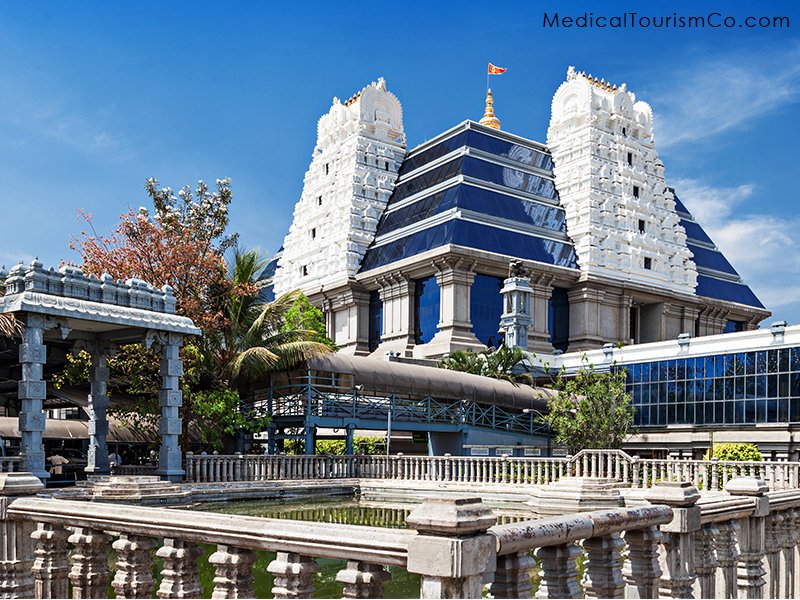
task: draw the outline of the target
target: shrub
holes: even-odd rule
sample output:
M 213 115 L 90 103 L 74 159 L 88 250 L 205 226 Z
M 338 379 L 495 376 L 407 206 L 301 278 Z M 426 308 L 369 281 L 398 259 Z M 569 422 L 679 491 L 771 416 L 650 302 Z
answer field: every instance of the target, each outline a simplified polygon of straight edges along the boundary
M 713 451 L 707 451 L 704 456 L 704 460 L 708 460 L 715 457 L 721 461 L 762 461 L 763 457 L 757 445 L 748 443 L 723 443 L 713 445 Z

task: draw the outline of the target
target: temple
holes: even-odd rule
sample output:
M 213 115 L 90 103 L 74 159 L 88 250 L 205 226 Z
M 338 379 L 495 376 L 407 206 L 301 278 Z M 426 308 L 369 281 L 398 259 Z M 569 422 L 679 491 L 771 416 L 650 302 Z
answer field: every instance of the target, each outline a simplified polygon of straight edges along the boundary
M 337 99 L 318 123 L 318 139 L 289 232 L 275 261 L 274 293 L 300 288 L 326 313 L 328 333 L 346 354 L 436 358 L 456 350 L 476 350 L 500 344 L 506 334 L 501 325 L 504 310 L 502 292 L 510 260 L 519 261 L 529 275 L 530 324 L 526 328 L 527 348 L 539 354 L 672 339 L 683 333 L 700 336 L 755 329 L 769 313 L 679 199 L 669 182 L 655 144 L 652 109 L 623 85 L 617 86 L 569 68 L 564 82 L 555 91 L 546 145 L 502 130 L 490 90 L 481 122 L 467 120 L 407 151 L 400 103 L 380 78 L 343 103 Z

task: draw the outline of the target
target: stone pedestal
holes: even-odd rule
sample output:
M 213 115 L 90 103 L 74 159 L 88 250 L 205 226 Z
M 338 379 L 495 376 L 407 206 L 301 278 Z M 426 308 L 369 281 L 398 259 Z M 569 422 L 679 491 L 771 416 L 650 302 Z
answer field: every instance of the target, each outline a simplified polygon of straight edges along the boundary
M 536 514 L 541 516 L 558 515 L 596 510 L 615 508 L 624 506 L 624 499 L 619 492 L 622 483 L 602 478 L 580 477 L 563 477 L 558 481 L 545 486 L 540 486 L 532 492 L 533 497 L 529 503 Z
M 34 553 L 35 545 L 32 536 L 36 526 L 34 522 L 10 520 L 6 513 L 9 503 L 18 497 L 33 495 L 42 490 L 44 486 L 38 478 L 30 472 L 0 473 L 0 574 L 0 598 L 34 598 Z M 49 587 L 43 578 L 40 590 Z

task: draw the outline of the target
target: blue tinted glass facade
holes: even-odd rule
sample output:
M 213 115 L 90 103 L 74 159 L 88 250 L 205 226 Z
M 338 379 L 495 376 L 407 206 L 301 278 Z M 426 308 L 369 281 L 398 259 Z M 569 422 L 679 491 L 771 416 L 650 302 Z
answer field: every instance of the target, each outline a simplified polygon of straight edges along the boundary
M 696 291 L 697 295 L 725 300 L 755 307 L 764 308 L 763 305 L 748 286 L 743 284 L 714 278 L 704 275 L 698 275 Z
M 460 184 L 418 200 L 407 206 L 384 214 L 379 227 L 382 234 L 407 226 L 454 208 L 472 211 L 487 215 L 511 220 L 541 227 L 561 233 L 566 233 L 565 211 L 560 207 L 522 199 L 464 184 Z
M 383 303 L 380 297 L 378 290 L 370 292 L 369 303 L 369 350 L 374 351 L 379 345 L 381 340 L 383 313 Z
M 437 326 L 440 316 L 440 289 L 436 281 L 436 277 L 432 276 L 415 282 L 415 335 L 417 344 L 430 342 L 438 330 Z
M 633 397 L 636 425 L 642 427 L 660 427 L 680 424 L 703 425 L 752 425 L 762 423 L 800 423 L 800 347 L 796 347 L 629 364 L 623 367 L 627 370 L 627 388 Z
M 503 286 L 503 278 L 480 274 L 476 274 L 471 287 L 470 298 L 470 320 L 473 326 L 472 330 L 476 337 L 484 344 L 491 347 L 497 347 L 502 343 L 502 338 L 498 332 L 503 305 L 500 291 Z
M 567 351 L 569 343 L 569 310 L 568 289 L 555 287 L 553 290 L 550 298 L 548 302 L 548 324 L 549 340 L 555 349 Z
M 686 245 L 693 254 L 693 259 L 698 266 L 703 266 L 707 268 L 726 273 L 731 275 L 738 276 L 738 274 L 732 266 L 719 251 L 710 250 L 690 243 Z
M 529 235 L 508 231 L 495 227 L 456 219 L 424 230 L 385 244 L 370 248 L 362 262 L 361 268 L 362 272 L 403 259 L 446 244 L 454 244 L 565 267 L 576 268 L 576 258 L 574 250 L 570 244 Z

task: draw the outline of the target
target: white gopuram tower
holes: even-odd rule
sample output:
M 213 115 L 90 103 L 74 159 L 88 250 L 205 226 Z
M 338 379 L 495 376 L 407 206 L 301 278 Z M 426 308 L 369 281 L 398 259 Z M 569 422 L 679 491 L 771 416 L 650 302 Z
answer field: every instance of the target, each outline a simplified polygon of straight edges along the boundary
M 568 236 L 573 240 L 582 280 L 605 279 L 692 296 L 696 287 L 697 271 L 675 208 L 674 196 L 665 183 L 663 164 L 655 148 L 652 109 L 647 103 L 640 101 L 623 85 L 618 87 L 576 71 L 570 66 L 565 80 L 554 95 L 547 143 L 553 157 L 556 188 L 566 212 Z
M 377 226 L 392 192 L 399 168 L 406 153 L 401 103 L 387 88 L 384 79 L 380 78 L 343 103 L 334 98 L 331 110 L 319 119 L 317 142 L 309 168 L 305 175 L 302 195 L 295 207 L 293 221 L 284 242 L 283 250 L 274 279 L 274 289 L 277 294 L 301 288 L 308 295 L 342 286 L 357 273 L 362 259 L 375 234 Z

